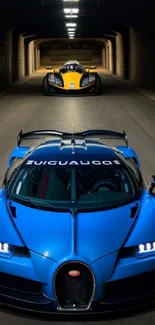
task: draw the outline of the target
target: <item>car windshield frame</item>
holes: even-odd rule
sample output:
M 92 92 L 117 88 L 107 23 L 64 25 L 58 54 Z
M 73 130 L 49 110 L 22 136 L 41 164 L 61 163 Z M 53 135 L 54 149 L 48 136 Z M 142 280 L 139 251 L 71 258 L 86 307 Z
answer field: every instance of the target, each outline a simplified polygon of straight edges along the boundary
M 63 69 L 67 72 L 79 72 L 80 71 L 82 73 L 86 72 L 85 71 L 85 69 L 80 64 L 74 63 L 71 64 L 70 62 L 69 64 L 65 64 L 63 67 Z M 73 66 L 73 68 L 70 67 Z
M 76 211 L 89 211 L 108 210 L 123 206 L 139 200 L 140 194 L 140 189 L 136 180 L 128 167 L 125 163 L 116 168 L 123 168 L 127 172 L 127 176 L 129 177 L 131 182 L 134 189 L 133 196 L 126 199 L 121 199 L 116 202 L 112 202 L 107 200 L 107 202 L 103 202 L 99 200 L 91 201 L 87 201 L 77 200 L 76 191 L 77 193 L 77 178 L 76 180 L 77 174 L 78 166 L 70 166 L 71 180 L 71 196 L 69 200 L 47 200 L 49 199 L 44 200 L 30 196 L 25 196 L 25 200 L 21 195 L 15 195 L 14 190 L 17 184 L 21 174 L 25 168 L 34 168 L 30 166 L 26 166 L 23 162 L 11 178 L 7 187 L 7 195 L 10 200 L 29 206 L 35 205 L 44 210 L 52 210 L 56 209 L 60 211 L 65 211 L 69 210 Z M 55 166 L 51 166 L 47 168 L 56 168 Z M 96 168 L 101 168 L 98 166 L 93 166 Z M 63 166 L 64 170 L 68 167 Z

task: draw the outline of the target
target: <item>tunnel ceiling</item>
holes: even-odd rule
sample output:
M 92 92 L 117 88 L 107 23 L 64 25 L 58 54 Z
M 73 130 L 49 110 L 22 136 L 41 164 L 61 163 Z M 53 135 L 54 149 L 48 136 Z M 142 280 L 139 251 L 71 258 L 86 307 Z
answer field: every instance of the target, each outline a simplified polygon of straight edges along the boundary
M 117 0 L 79 0 L 79 2 L 65 2 L 62 0 L 0 0 L 0 12 L 1 26 L 3 25 L 3 29 L 6 30 L 13 26 L 20 32 L 18 33 L 36 34 L 36 38 L 60 38 L 64 38 L 68 37 L 66 26 L 65 27 L 66 22 L 76 22 L 77 24 L 75 37 L 81 38 L 82 37 L 104 37 L 104 34 L 112 34 L 114 30 L 120 32 L 125 25 L 154 24 L 154 9 L 155 5 L 153 1 L 149 0 L 123 0 L 125 1 Z M 66 18 L 63 9 L 66 8 L 75 8 L 79 8 L 78 18 L 71 19 Z

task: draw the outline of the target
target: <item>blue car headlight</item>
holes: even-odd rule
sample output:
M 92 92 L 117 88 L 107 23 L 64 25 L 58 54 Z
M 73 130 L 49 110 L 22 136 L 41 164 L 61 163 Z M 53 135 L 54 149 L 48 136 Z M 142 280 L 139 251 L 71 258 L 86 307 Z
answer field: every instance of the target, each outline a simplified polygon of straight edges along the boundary
M 7 243 L 4 243 L 0 242 L 0 257 L 11 258 L 14 252 L 14 248 Z
M 89 84 L 90 83 L 95 81 L 96 79 L 97 78 L 93 75 L 89 74 L 89 76 L 84 78 L 82 81 L 81 86 L 83 87 Z
M 136 248 L 136 257 L 141 258 L 148 257 L 146 256 L 154 255 L 155 253 L 155 242 L 147 242 L 149 243 L 141 244 Z
M 56 76 L 54 75 L 56 74 L 49 74 L 48 77 L 49 82 L 53 82 L 52 83 L 60 86 L 64 86 L 63 85 L 61 78 L 60 78 Z

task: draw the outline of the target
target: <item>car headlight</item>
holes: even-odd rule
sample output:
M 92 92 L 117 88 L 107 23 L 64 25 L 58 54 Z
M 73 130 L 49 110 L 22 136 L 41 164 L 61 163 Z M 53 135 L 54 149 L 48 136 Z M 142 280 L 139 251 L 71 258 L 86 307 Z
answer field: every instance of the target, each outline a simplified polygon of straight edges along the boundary
M 48 76 L 48 80 L 51 82 L 60 86 L 64 86 L 63 85 L 61 78 L 58 77 L 53 74 L 49 74 Z
M 4 243 L 0 242 L 0 257 L 11 258 L 13 254 L 14 250 L 14 248 L 7 243 Z
M 92 82 L 96 80 L 96 77 L 95 76 L 90 74 L 89 77 L 89 82 Z
M 84 78 L 82 81 L 81 86 L 83 87 L 89 84 L 90 83 L 95 81 L 96 79 L 97 78 L 93 75 L 89 74 L 89 76 Z
M 146 256 L 146 257 L 151 255 L 155 254 L 155 242 L 147 242 L 149 243 L 141 244 L 136 248 L 136 256 L 140 258 L 140 257 L 142 258 Z

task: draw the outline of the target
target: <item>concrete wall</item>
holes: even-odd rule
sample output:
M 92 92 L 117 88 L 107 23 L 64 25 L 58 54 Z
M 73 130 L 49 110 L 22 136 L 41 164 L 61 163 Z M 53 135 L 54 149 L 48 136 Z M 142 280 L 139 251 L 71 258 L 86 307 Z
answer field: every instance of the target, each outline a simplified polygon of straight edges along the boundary
M 106 47 L 102 49 L 101 57 L 102 59 L 102 67 L 107 70 L 111 72 L 112 74 L 113 72 L 113 49 L 112 42 L 109 40 L 105 40 L 104 42 L 105 46 Z
M 8 61 L 7 57 L 8 53 L 8 43 L 4 41 L 1 41 L 0 39 L 0 84 L 2 84 L 2 85 L 7 83 L 8 75 Z
M 133 81 L 135 81 L 136 84 L 141 85 L 148 85 L 155 84 L 155 35 L 149 31 L 149 32 L 143 29 L 133 28 L 135 27 L 130 27 L 129 32 L 129 37 L 130 43 L 129 50 L 130 48 L 129 55 L 129 79 Z
M 28 46 L 28 73 L 29 75 L 33 73 L 35 70 L 35 64 L 34 60 L 35 62 L 34 55 L 34 41 L 31 41 Z
M 105 70 L 106 68 L 106 49 L 104 48 L 103 47 L 101 56 L 102 58 L 102 66 Z
M 19 75 L 19 79 L 22 79 L 25 75 L 25 50 L 24 37 L 21 35 L 19 35 L 18 42 L 18 61 Z
M 7 32 L 5 40 L 0 40 L 0 87 L 3 88 L 17 81 L 22 79 L 26 76 L 31 74 L 35 71 L 40 68 L 40 50 L 37 45 L 36 41 L 29 42 L 25 40 L 24 35 L 18 35 L 17 30 L 11 29 Z
M 108 46 L 107 44 L 108 48 L 108 70 L 111 72 L 113 72 L 113 50 L 112 43 L 109 39 L 108 41 Z
M 12 29 L 8 31 L 7 36 L 7 80 L 8 84 L 11 84 L 12 82 L 12 72 L 13 50 L 13 33 Z
M 120 77 L 124 78 L 124 52 L 123 39 L 123 35 L 120 33 L 119 32 L 116 36 L 116 75 L 120 76 Z
M 90 64 L 101 65 L 102 59 L 101 55 L 101 51 L 90 50 L 82 49 L 66 49 L 62 50 L 56 49 L 51 49 L 53 50 L 49 50 L 48 53 L 44 54 L 45 53 L 41 54 L 41 64 L 42 66 L 54 64 L 62 64 L 68 60 L 77 60 L 84 64 Z

